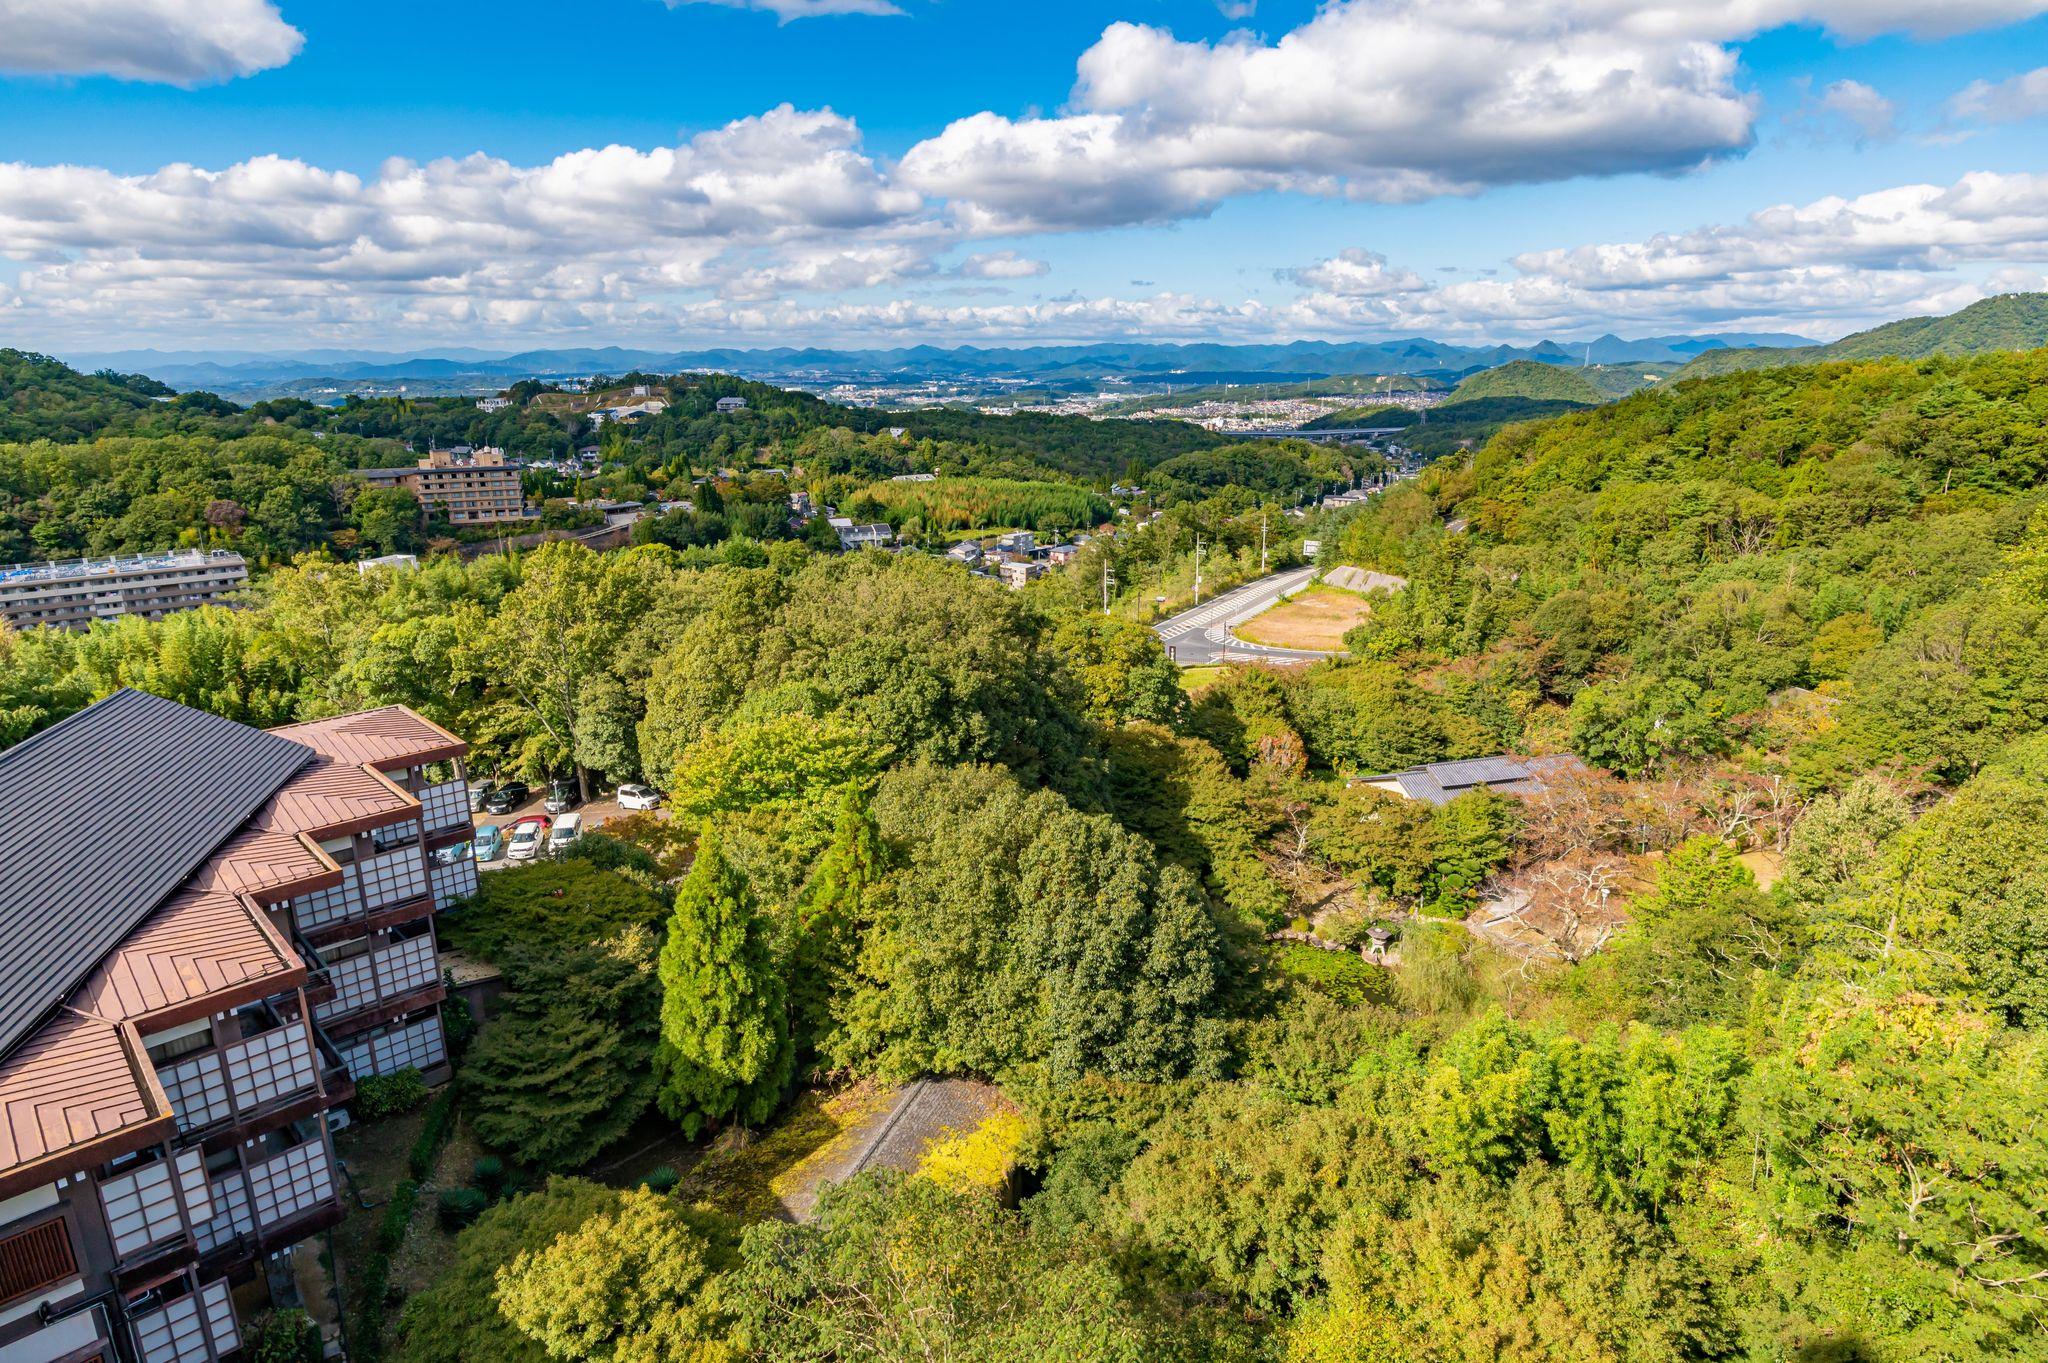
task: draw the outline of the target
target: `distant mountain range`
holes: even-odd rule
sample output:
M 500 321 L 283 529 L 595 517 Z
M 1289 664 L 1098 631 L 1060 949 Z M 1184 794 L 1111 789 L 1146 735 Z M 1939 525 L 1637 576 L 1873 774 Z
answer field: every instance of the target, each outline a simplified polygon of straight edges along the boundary
M 468 380 L 485 389 L 529 377 L 714 370 L 760 379 L 836 378 L 877 381 L 1016 379 L 1037 383 L 1118 380 L 1152 384 L 1211 381 L 1218 375 L 1302 379 L 1361 374 L 1432 374 L 1452 379 L 1520 359 L 1558 365 L 1647 362 L 1683 364 L 1706 352 L 1739 348 L 1807 345 L 1804 338 L 1780 334 L 1737 333 L 1718 335 L 1673 335 L 1626 340 L 1612 335 L 1566 344 L 1546 340 L 1531 346 L 1468 346 L 1422 338 L 1370 343 L 1299 342 L 1282 345 L 1107 343 L 1089 345 L 848 350 L 813 348 L 719 349 L 668 351 L 619 348 L 539 349 L 503 354 L 460 347 L 412 354 L 320 349 L 272 355 L 244 351 L 159 351 L 69 352 L 60 357 L 81 369 L 142 373 L 183 390 L 205 388 L 224 392 L 317 380 L 387 382 L 415 379 L 445 384 Z
M 1856 333 L 1830 344 L 1777 348 L 1737 348 L 1701 353 L 1675 376 L 1679 380 L 1739 371 L 1827 361 L 1894 357 L 1917 359 L 1939 354 L 1957 356 L 2048 347 L 2048 293 L 2018 293 L 1988 298 L 1947 316 L 1907 318 Z

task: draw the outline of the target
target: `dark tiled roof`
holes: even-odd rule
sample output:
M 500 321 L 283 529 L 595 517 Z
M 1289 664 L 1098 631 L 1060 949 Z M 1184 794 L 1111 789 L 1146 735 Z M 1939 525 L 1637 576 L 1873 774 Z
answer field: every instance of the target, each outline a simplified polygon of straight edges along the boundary
M 1367 782 L 1395 782 L 1408 797 L 1442 805 L 1464 793 L 1483 788 L 1502 793 L 1535 793 L 1545 789 L 1544 778 L 1583 768 L 1574 755 L 1562 754 L 1519 759 L 1501 756 L 1426 764 L 1400 771 L 1366 777 Z
M 0 1006 L 0 1057 L 9 1053 L 133 931 L 315 755 L 298 743 L 140 691 L 125 689 L 0 754 L 0 798 L 11 813 L 0 824 Z

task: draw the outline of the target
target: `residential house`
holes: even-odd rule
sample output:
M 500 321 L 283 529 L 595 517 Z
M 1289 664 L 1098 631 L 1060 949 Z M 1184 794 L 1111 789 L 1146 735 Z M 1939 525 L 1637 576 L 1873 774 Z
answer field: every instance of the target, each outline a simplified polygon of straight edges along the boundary
M 894 542 L 894 530 L 886 523 L 871 523 L 857 524 L 845 517 L 834 516 L 828 519 L 828 523 L 836 533 L 842 551 L 852 551 L 869 547 L 886 547 Z
M 1045 575 L 1049 570 L 1045 563 L 1026 560 L 1002 562 L 996 565 L 996 572 L 1003 584 L 1013 590 L 1020 589 L 1030 581 Z

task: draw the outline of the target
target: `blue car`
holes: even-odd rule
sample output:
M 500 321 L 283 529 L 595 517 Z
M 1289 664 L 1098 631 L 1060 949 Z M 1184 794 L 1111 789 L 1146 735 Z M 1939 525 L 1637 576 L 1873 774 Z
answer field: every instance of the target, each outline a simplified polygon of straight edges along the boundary
M 476 829 L 473 840 L 474 855 L 477 862 L 482 863 L 495 861 L 502 855 L 504 848 L 504 835 L 497 825 L 485 825 Z

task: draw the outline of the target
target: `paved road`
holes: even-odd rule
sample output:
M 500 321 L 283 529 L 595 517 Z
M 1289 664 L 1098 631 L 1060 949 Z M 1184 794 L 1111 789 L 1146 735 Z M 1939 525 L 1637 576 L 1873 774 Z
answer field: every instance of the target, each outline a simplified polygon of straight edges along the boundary
M 1246 642 L 1233 636 L 1230 629 L 1271 607 L 1283 595 L 1311 581 L 1316 571 L 1311 567 L 1271 575 L 1248 583 L 1165 620 L 1152 627 L 1174 657 L 1182 666 L 1209 665 L 1231 659 L 1269 658 L 1278 661 L 1312 660 L 1332 656 L 1325 652 L 1279 648 Z

